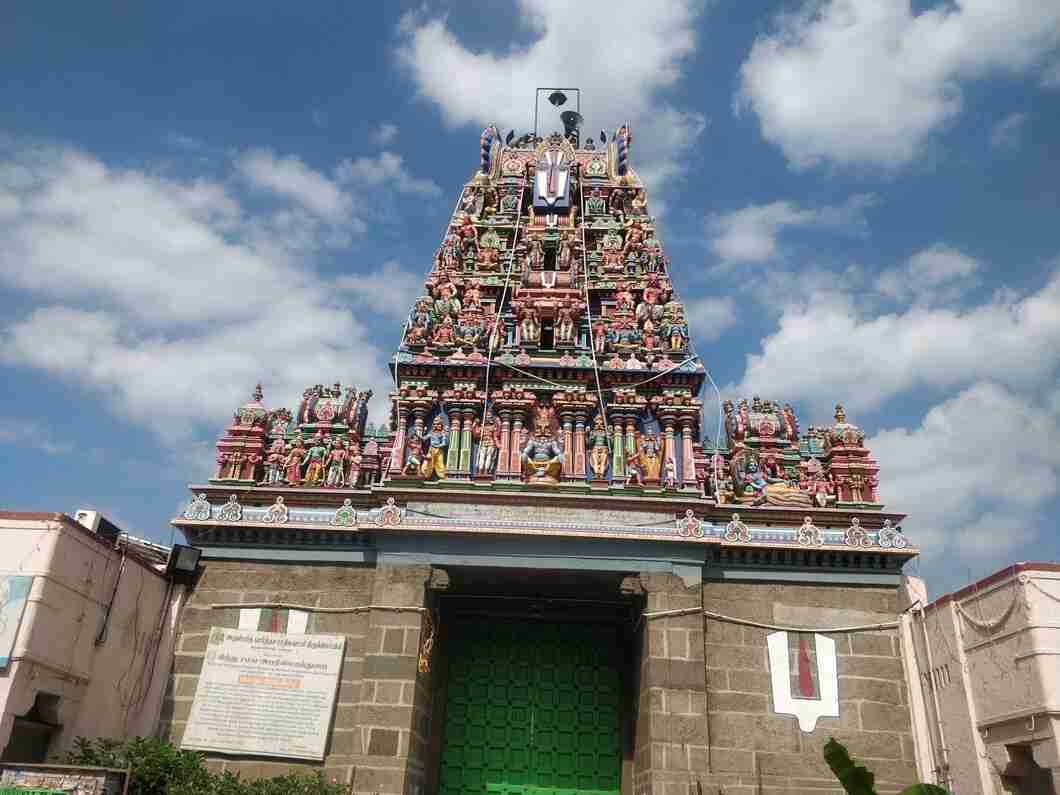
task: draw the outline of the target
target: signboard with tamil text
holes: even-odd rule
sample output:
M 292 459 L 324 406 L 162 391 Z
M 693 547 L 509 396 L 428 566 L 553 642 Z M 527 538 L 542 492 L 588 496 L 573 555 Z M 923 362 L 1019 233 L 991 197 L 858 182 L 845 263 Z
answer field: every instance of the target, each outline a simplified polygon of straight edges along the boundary
M 325 635 L 290 635 L 213 627 L 181 748 L 222 753 L 319 760 L 323 759 L 344 652 L 345 637 Z

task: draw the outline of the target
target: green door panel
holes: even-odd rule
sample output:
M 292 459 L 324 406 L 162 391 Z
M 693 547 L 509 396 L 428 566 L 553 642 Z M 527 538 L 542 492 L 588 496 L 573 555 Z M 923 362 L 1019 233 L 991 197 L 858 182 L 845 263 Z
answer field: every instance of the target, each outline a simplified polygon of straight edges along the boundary
M 618 709 L 620 678 L 613 662 L 618 658 L 618 638 L 615 628 L 564 624 L 464 621 L 451 626 L 449 642 L 449 679 L 440 782 L 441 795 L 619 795 L 621 770 Z

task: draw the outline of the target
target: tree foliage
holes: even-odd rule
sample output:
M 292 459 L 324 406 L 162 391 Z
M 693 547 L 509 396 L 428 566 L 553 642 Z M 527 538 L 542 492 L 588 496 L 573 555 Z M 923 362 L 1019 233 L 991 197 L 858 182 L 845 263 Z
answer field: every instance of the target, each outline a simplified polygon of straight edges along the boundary
M 348 795 L 346 786 L 327 782 L 321 775 L 304 774 L 245 781 L 230 772 L 214 773 L 206 768 L 202 754 L 180 750 L 168 742 L 148 737 L 134 737 L 125 742 L 113 740 L 77 738 L 74 751 L 66 755 L 63 761 L 68 764 L 130 769 L 129 795 Z
M 875 775 L 862 765 L 858 765 L 844 746 L 831 737 L 823 750 L 824 759 L 848 795 L 877 795 L 874 786 Z M 936 785 L 919 783 L 904 789 L 900 795 L 951 795 L 947 790 Z

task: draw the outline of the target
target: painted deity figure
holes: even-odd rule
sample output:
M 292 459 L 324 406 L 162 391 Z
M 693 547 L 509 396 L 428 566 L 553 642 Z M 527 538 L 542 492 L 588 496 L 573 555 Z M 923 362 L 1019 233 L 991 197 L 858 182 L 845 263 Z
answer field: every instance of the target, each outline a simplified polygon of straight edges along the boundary
M 616 310 L 633 310 L 634 306 L 634 297 L 628 285 L 624 283 L 620 283 L 615 294 L 616 306 Z
M 437 258 L 438 264 L 444 269 L 455 269 L 459 263 L 461 248 L 461 237 L 454 232 L 450 232 L 444 239 Z
M 608 338 L 608 324 L 601 318 L 597 318 L 593 324 L 592 332 L 593 334 L 593 345 L 595 353 L 604 353 Z
M 447 316 L 439 327 L 438 325 L 432 338 L 432 342 L 438 346 L 447 347 L 452 346 L 455 340 L 454 335 L 453 322 L 452 318 Z
M 602 414 L 597 414 L 587 440 L 590 451 L 590 466 L 594 480 L 603 480 L 606 474 L 610 457 L 610 441 Z
M 606 201 L 603 197 L 599 188 L 593 188 L 590 195 L 586 200 L 586 209 L 588 214 L 599 215 L 607 213 L 607 206 Z
M 608 206 L 611 213 L 616 219 L 620 221 L 624 220 L 625 212 L 626 208 L 625 203 L 625 193 L 620 189 L 612 189 L 608 198 Z
M 328 487 L 342 487 L 345 483 L 345 474 L 346 460 L 348 457 L 348 448 L 342 443 L 336 440 L 332 445 L 327 457 L 327 471 L 324 485 Z
M 764 474 L 759 468 L 758 463 L 753 459 L 748 461 L 743 479 L 744 481 L 745 493 L 749 490 L 756 499 L 764 495 L 768 482 Z
M 677 477 L 676 464 L 673 459 L 667 458 L 665 461 L 665 471 L 664 488 L 671 490 L 678 488 Z
M 646 192 L 643 188 L 639 188 L 635 192 L 632 198 L 631 203 L 632 212 L 639 215 L 645 214 L 647 205 L 647 199 Z
M 527 257 L 528 269 L 538 271 L 543 269 L 544 265 L 544 251 L 542 242 L 539 237 L 535 237 L 530 240 Z
M 642 294 L 642 300 L 638 305 L 636 311 L 637 320 L 642 322 L 649 318 L 657 324 L 663 316 L 663 307 L 659 302 L 661 297 L 664 293 L 657 274 L 652 273 L 647 277 L 647 281 Z
M 558 313 L 556 329 L 557 333 L 557 341 L 564 343 L 571 343 L 574 339 L 575 320 L 574 319 L 574 311 L 569 302 L 564 302 Z
M 536 344 L 540 341 L 541 323 L 537 314 L 537 310 L 532 306 L 528 305 L 522 309 L 520 326 L 521 336 L 521 341 L 525 344 Z
M 444 282 L 437 287 L 435 292 L 436 296 L 434 303 L 434 314 L 436 318 L 442 318 L 454 316 L 458 314 L 461 307 L 460 301 L 456 296 L 456 289 L 452 282 Z
M 293 444 L 285 447 L 286 456 L 284 464 L 285 474 L 285 482 L 289 485 L 299 485 L 301 482 L 301 462 L 306 452 L 302 445 L 301 439 L 296 437 Z
M 688 334 L 687 325 L 684 318 L 683 308 L 679 302 L 671 300 L 664 308 L 664 316 L 661 328 L 664 338 L 668 345 L 670 350 L 675 351 L 683 350 L 687 345 Z
M 282 482 L 283 478 L 285 455 L 284 451 L 285 447 L 284 442 L 282 438 L 276 438 L 272 444 L 266 459 L 265 476 L 264 485 L 274 485 Z
M 324 480 L 324 469 L 328 451 L 322 440 L 318 435 L 304 457 L 302 463 L 305 468 L 304 484 L 312 486 L 320 485 Z
M 481 475 L 492 474 L 497 462 L 497 456 L 500 443 L 500 429 L 495 419 L 488 415 L 482 425 L 477 420 L 472 429 L 472 434 L 478 443 L 475 464 L 475 472 Z
M 554 435 L 547 415 L 540 413 L 535 422 L 534 431 L 521 452 L 522 468 L 530 483 L 553 485 L 558 484 L 562 468 L 562 447 Z
M 433 475 L 440 479 L 445 479 L 446 473 L 445 453 L 449 443 L 448 433 L 441 418 L 435 417 L 430 432 L 424 437 L 427 444 L 427 451 L 420 469 L 420 473 L 424 480 L 428 479 Z
M 355 441 L 350 444 L 348 452 L 349 468 L 346 480 L 346 485 L 353 488 L 358 486 L 361 475 L 361 467 L 363 459 L 359 443 Z
M 644 230 L 638 220 L 633 220 L 630 224 L 626 232 L 624 244 L 622 250 L 624 254 L 631 252 L 639 253 L 643 247 L 645 236 Z
M 456 232 L 460 239 L 461 243 L 461 251 L 464 256 L 473 253 L 477 251 L 479 239 L 477 230 L 470 216 L 465 215 L 458 219 Z
M 472 281 L 467 287 L 464 293 L 463 307 L 466 309 L 481 310 L 481 292 L 478 284 Z
M 489 272 L 496 271 L 499 266 L 499 253 L 497 249 L 489 246 L 482 246 L 479 251 L 477 263 L 478 269 L 485 272 Z
M 413 430 L 410 434 L 406 444 L 406 451 L 403 470 L 403 474 L 408 475 L 419 475 L 424 462 L 423 459 L 423 439 Z
M 645 434 L 640 441 L 640 450 L 645 479 L 649 482 L 658 482 L 660 478 L 662 447 L 659 436 L 655 434 Z
M 557 270 L 563 272 L 569 272 L 572 268 L 574 256 L 574 245 L 569 233 L 563 233 L 560 240 L 557 258 Z
M 635 482 L 638 486 L 643 486 L 645 482 L 645 475 L 644 464 L 640 449 L 636 448 L 633 450 L 627 450 L 625 456 L 626 476 L 625 485 L 628 486 Z
M 478 215 L 477 201 L 478 197 L 474 188 L 466 188 L 462 196 L 459 210 L 469 215 Z

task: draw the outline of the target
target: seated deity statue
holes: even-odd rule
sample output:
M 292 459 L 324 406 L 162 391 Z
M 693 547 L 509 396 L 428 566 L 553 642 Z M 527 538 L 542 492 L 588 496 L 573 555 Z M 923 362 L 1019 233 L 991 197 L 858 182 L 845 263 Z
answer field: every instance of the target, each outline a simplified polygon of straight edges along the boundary
M 558 484 L 562 468 L 563 449 L 547 421 L 539 420 L 535 423 L 534 432 L 523 449 L 521 455 L 523 472 L 530 483 L 553 485 Z

